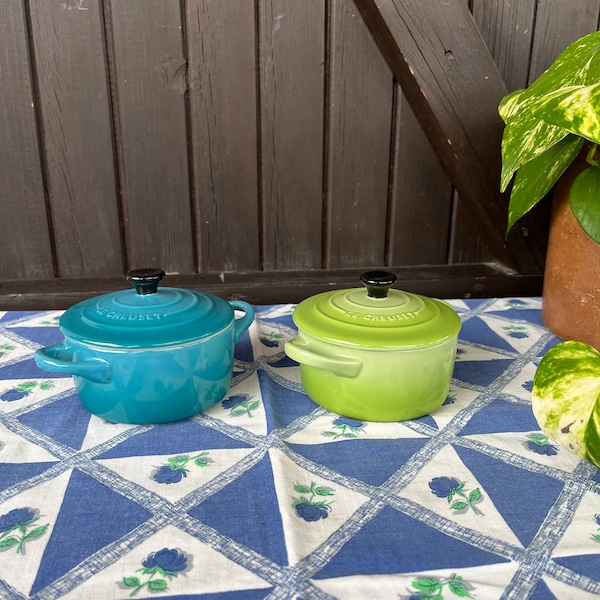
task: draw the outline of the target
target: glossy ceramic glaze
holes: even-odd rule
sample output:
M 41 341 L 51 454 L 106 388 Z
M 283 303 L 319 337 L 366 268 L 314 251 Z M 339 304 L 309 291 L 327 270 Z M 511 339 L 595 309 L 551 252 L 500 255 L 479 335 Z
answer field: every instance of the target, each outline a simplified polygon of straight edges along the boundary
M 250 305 L 241 301 L 228 302 L 208 294 L 172 288 L 165 288 L 140 294 L 140 285 L 136 282 L 136 293 L 118 292 L 86 301 L 71 308 L 61 317 L 60 326 L 65 338 L 63 342 L 37 351 L 34 357 L 39 367 L 49 371 L 71 374 L 81 402 L 88 411 L 109 421 L 136 424 L 148 424 L 175 421 L 200 413 L 220 401 L 226 394 L 231 384 L 234 346 L 253 321 L 254 311 Z M 244 315 L 236 320 L 234 310 L 244 311 Z
M 354 419 L 370 421 L 397 421 L 411 419 L 430 413 L 441 405 L 447 397 L 455 359 L 460 320 L 455 311 L 444 302 L 388 288 L 396 281 L 392 273 L 370 272 L 361 276 L 366 288 L 328 292 L 309 298 L 298 306 L 294 314 L 299 335 L 284 346 L 288 356 L 299 363 L 303 387 L 310 398 L 328 410 Z

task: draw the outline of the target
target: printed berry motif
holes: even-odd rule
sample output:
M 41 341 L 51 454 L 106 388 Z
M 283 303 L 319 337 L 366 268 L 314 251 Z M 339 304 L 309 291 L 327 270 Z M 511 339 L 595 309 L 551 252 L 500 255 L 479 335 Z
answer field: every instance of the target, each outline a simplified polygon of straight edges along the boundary
M 19 384 L 15 387 L 3 392 L 0 396 L 0 400 L 8 402 L 18 401 L 28 396 L 36 387 L 41 390 L 46 391 L 52 389 L 54 382 L 52 381 L 47 381 L 41 384 L 34 381 L 27 381 Z
M 339 438 L 348 439 L 357 438 L 359 434 L 365 433 L 366 423 L 360 421 L 341 416 L 333 420 L 332 430 L 324 431 L 322 435 L 329 437 L 334 440 L 341 439 Z
M 476 588 L 464 581 L 460 575 L 452 574 L 449 578 L 443 579 L 432 577 L 424 577 L 412 582 L 412 587 L 417 591 L 405 596 L 400 596 L 404 600 L 425 600 L 429 599 L 442 600 L 446 598 L 458 597 L 463 598 L 475 598 L 470 592 Z M 452 595 L 445 595 L 448 591 Z
M 233 417 L 246 416 L 250 418 L 253 417 L 252 411 L 256 410 L 260 405 L 260 400 L 254 400 L 254 397 L 247 394 L 240 394 L 231 396 L 223 400 L 221 403 L 222 408 L 230 411 L 228 416 Z
M 188 476 L 189 471 L 186 467 L 190 463 L 198 467 L 203 468 L 214 462 L 211 458 L 208 457 L 210 452 L 206 451 L 191 457 L 184 455 L 168 458 L 168 464 L 160 467 L 154 472 L 152 477 L 157 483 L 164 484 L 169 484 L 178 483 Z
M 593 539 L 600 543 L 600 514 L 596 514 L 594 517 L 595 524 L 598 526 L 596 534 L 592 534 Z
M 517 299 L 511 299 L 507 301 L 506 301 L 505 305 L 510 308 L 519 309 L 525 308 L 527 307 L 527 303 L 521 300 Z
M 333 501 L 320 500 L 319 498 L 329 497 L 335 494 L 331 488 L 322 486 L 318 486 L 313 481 L 309 487 L 302 484 L 294 484 L 294 491 L 302 496 L 294 499 L 294 504 L 297 516 L 308 522 L 314 522 L 328 517 Z
M 525 338 L 529 337 L 528 330 L 526 326 L 511 325 L 512 326 L 506 326 L 501 328 L 511 337 L 517 339 Z
M 48 524 L 31 528 L 39 519 L 38 510 L 30 508 L 14 509 L 0 517 L 0 550 L 16 547 L 16 554 L 22 554 L 25 550 L 25 543 L 36 539 L 42 536 L 48 528 Z
M 475 503 L 479 503 L 483 497 L 478 487 L 467 493 L 464 490 L 465 483 L 459 483 L 458 479 L 447 477 L 436 477 L 430 481 L 429 486 L 433 494 L 440 498 L 447 498 L 449 504 L 451 509 L 461 512 L 465 512 L 470 509 L 475 515 L 483 515 L 475 506 Z M 460 499 L 454 500 L 455 496 Z
M 446 406 L 454 404 L 456 401 L 456 396 L 454 391 L 450 391 L 450 392 L 445 400 L 442 405 L 442 406 Z
M 536 433 L 525 436 L 529 440 L 526 445 L 529 450 L 541 455 L 552 456 L 558 454 L 558 447 L 550 443 L 549 437 L 541 433 Z
M 268 334 L 260 334 L 260 342 L 265 346 L 271 348 L 278 347 L 283 340 L 284 340 L 284 336 L 282 334 L 275 332 L 271 332 Z
M 164 548 L 156 552 L 149 554 L 146 559 L 142 561 L 142 567 L 135 572 L 148 577 L 143 582 L 138 576 L 126 577 L 123 578 L 123 584 L 128 588 L 133 588 L 129 596 L 132 597 L 145 587 L 152 592 L 165 592 L 168 588 L 168 584 L 167 579 L 171 579 L 177 577 L 180 572 L 186 570 L 187 566 L 187 559 L 186 555 L 176 549 L 170 549 Z M 154 579 L 158 574 L 159 578 Z

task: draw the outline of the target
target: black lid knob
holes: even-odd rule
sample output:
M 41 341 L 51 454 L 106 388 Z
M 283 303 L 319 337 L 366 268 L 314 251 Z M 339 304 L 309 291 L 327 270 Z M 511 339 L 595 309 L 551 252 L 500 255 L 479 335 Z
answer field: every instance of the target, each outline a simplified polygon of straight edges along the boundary
M 144 268 L 127 272 L 127 279 L 135 288 L 138 295 L 145 295 L 157 293 L 159 284 L 166 274 L 163 270 L 150 268 Z
M 390 272 L 382 271 L 368 271 L 360 275 L 361 282 L 366 286 L 368 296 L 374 298 L 383 298 L 387 297 L 388 291 L 397 279 L 396 275 Z

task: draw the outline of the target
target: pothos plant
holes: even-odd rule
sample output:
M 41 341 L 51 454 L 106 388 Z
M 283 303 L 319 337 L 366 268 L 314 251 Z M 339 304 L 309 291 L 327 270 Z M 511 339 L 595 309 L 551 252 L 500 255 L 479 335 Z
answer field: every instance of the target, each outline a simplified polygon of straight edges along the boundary
M 499 104 L 499 112 L 505 124 L 502 142 L 501 190 L 505 191 L 513 180 L 509 204 L 507 232 L 548 193 L 564 172 L 583 151 L 588 164 L 575 178 L 569 191 L 569 199 L 572 212 L 584 231 L 600 244 L 600 162 L 597 150 L 600 143 L 600 32 L 594 32 L 581 38 L 566 48 L 545 72 L 527 88 L 507 95 Z M 600 354 L 593 347 L 578 341 L 568 341 L 557 345 L 546 354 L 537 368 L 532 389 L 532 407 L 541 430 L 565 448 L 583 459 L 600 467 Z
M 600 142 L 600 32 L 594 32 L 581 38 L 566 48 L 543 74 L 525 89 L 513 92 L 504 97 L 499 106 L 499 113 L 505 124 L 502 141 L 501 191 L 505 191 L 514 178 L 509 204 L 507 231 L 542 199 L 546 196 L 560 177 L 585 147 L 588 166 L 575 179 L 570 190 L 570 204 L 577 221 L 590 237 L 600 244 L 600 163 L 595 150 Z

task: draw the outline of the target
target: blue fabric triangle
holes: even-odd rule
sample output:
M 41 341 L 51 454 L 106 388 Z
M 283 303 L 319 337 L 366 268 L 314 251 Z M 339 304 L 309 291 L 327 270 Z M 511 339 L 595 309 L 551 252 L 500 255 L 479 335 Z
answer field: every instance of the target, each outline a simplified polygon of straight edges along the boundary
M 468 320 L 462 324 L 460 335 L 461 340 L 473 342 L 491 347 L 505 350 L 511 352 L 516 352 L 515 348 L 511 346 L 508 342 L 491 329 L 485 322 L 478 318 L 474 318 Z
M 29 358 L 7 366 L 0 366 L 0 380 L 21 379 L 25 379 L 29 380 L 36 379 L 47 379 L 70 378 L 70 374 L 53 373 L 40 369 L 35 362 L 33 358 Z
M 455 569 L 460 576 L 460 569 L 477 566 L 504 563 L 508 560 L 461 541 L 389 507 L 385 507 L 381 512 L 370 521 L 350 540 L 341 549 L 323 569 L 312 577 L 316 579 L 323 579 L 353 575 L 396 574 L 442 569 Z
M 50 524 L 50 538 L 40 565 L 37 576 L 30 593 L 35 594 L 76 566 L 82 561 L 105 546 L 119 539 L 150 518 L 153 515 L 134 502 L 112 491 L 104 485 L 78 470 L 74 470 L 66 490 L 61 508 L 55 523 Z
M 477 361 L 457 360 L 454 366 L 454 378 L 464 382 L 486 387 L 503 374 L 514 361 L 510 359 L 498 359 L 494 360 Z
M 553 558 L 553 561 L 595 581 L 600 581 L 600 552 L 597 553 L 582 555 L 562 557 L 557 557 Z
M 469 435 L 491 433 L 516 432 L 525 432 L 538 431 L 539 427 L 535 418 L 529 405 L 523 405 L 512 403 L 501 399 L 497 399 L 492 401 L 484 411 L 479 411 L 473 415 L 465 427 L 461 430 L 460 435 Z
M 311 414 L 318 406 L 304 393 L 291 390 L 280 385 L 271 379 L 263 370 L 259 370 L 258 375 L 263 401 L 267 419 L 268 430 L 271 431 L 278 428 L 284 428 L 299 418 Z
M 83 408 L 76 393 L 48 404 L 19 417 L 19 421 L 47 435 L 53 439 L 74 449 L 81 449 L 83 441 L 86 435 L 91 414 Z
M 21 464 L 17 463 L 0 463 L 0 492 L 20 482 L 40 474 L 57 463 L 52 462 L 44 462 L 42 463 L 25 463 Z
M 212 428 L 204 426 L 192 420 L 184 420 L 176 422 L 157 425 L 148 431 L 135 436 L 114 447 L 97 458 L 102 459 L 120 458 L 124 457 L 189 453 L 206 448 L 217 449 L 250 448 L 251 445 L 232 438 Z
M 250 342 L 249 332 L 246 330 L 238 342 L 234 347 L 234 360 L 238 360 L 243 362 L 252 363 L 254 360 L 251 341 Z
M 457 446 L 453 446 L 464 464 L 483 487 L 483 496 L 488 495 L 495 506 L 522 544 L 526 547 L 530 544 L 563 488 L 564 483 L 550 477 L 514 466 L 469 449 Z M 508 489 L 519 488 L 519 495 L 506 494 Z M 485 515 L 485 499 L 478 505 Z
M 556 598 L 549 589 L 543 580 L 540 579 L 538 583 L 532 593 L 528 598 L 528 600 L 557 600 Z
M 330 468 L 346 476 L 351 477 L 375 486 L 381 485 L 392 475 L 430 439 L 427 438 L 405 438 L 390 440 L 378 440 L 374 439 L 366 440 L 354 439 L 350 441 L 342 441 L 320 445 L 310 444 L 303 445 L 289 443 L 288 446 L 299 454 L 312 461 Z M 381 460 L 382 456 L 393 456 L 394 460 Z
M 287 551 L 284 542 L 283 529 L 278 502 L 273 479 L 271 462 L 268 454 L 261 461 L 237 478 L 224 488 L 187 512 L 192 516 L 232 539 L 244 545 L 281 565 L 288 565 Z
M 497 316 L 503 319 L 512 319 L 516 321 L 526 321 L 535 325 L 544 327 L 541 317 L 541 312 L 539 309 L 525 308 L 519 308 L 515 307 L 508 310 L 488 311 L 484 314 L 498 315 Z

